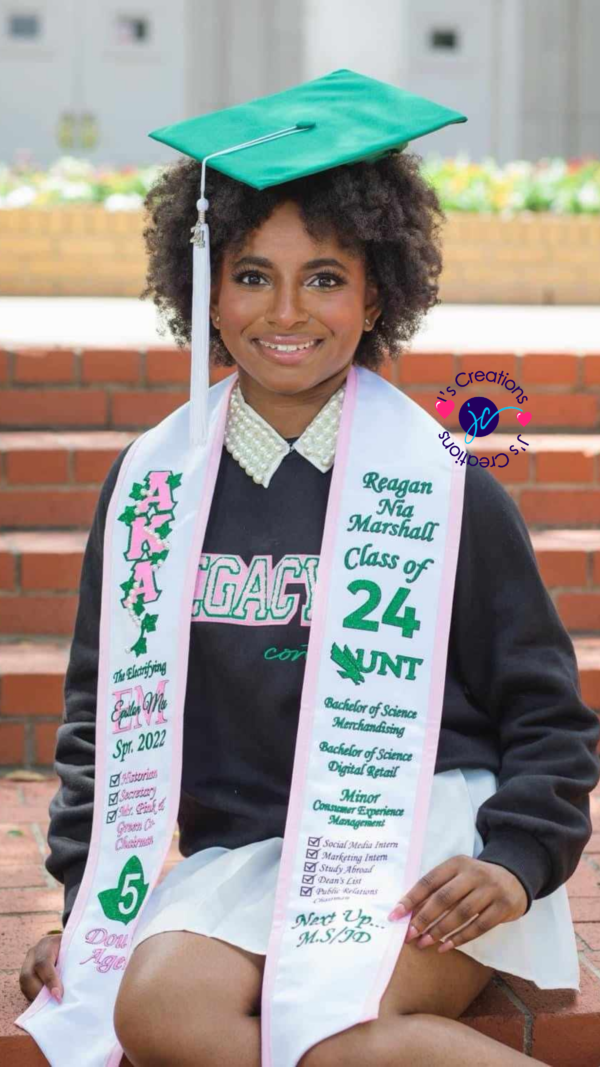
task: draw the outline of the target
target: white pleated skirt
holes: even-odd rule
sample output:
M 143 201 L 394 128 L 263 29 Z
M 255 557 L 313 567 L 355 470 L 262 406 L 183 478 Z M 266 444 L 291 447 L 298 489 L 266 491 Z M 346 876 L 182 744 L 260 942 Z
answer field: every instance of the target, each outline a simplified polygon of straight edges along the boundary
M 182 860 L 156 886 L 141 917 L 133 941 L 133 947 L 157 933 L 182 930 L 219 938 L 255 953 L 266 954 L 271 929 L 283 837 L 274 837 L 231 849 L 215 845 Z M 516 920 L 499 925 L 451 951 L 461 951 L 491 968 L 532 981 L 541 989 L 580 989 L 579 959 L 567 891 L 564 884 L 549 895 L 533 902 L 528 913 Z M 478 857 L 484 843 L 474 824 L 479 806 L 498 789 L 498 778 L 490 769 L 449 770 L 434 775 L 420 875 L 459 853 Z

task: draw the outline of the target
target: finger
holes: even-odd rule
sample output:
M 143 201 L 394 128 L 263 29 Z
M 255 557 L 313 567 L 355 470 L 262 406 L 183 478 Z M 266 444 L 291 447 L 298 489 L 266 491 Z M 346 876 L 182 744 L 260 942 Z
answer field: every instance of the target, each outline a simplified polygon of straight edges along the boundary
M 502 912 L 500 906 L 495 903 L 492 903 L 478 915 L 459 932 L 452 934 L 438 949 L 439 952 L 447 950 L 446 946 L 458 947 L 481 936 L 502 922 Z
M 33 948 L 30 948 L 27 953 L 19 975 L 19 982 L 21 990 L 29 1001 L 33 1001 L 37 996 L 43 984 L 35 973 L 34 966 L 34 953 Z
M 472 920 L 475 915 L 480 913 L 493 902 L 493 894 L 488 890 L 479 888 L 460 892 L 456 898 L 454 905 L 435 921 L 422 929 L 420 939 L 417 943 L 421 945 L 425 936 L 427 936 L 427 945 L 431 945 L 435 941 L 451 935 L 457 930 Z
M 466 873 L 455 877 L 441 886 L 419 907 L 413 911 L 410 922 L 412 929 L 407 940 L 411 940 L 427 932 L 432 925 L 443 919 L 445 915 L 454 909 L 462 899 L 466 897 L 472 889 L 472 881 Z M 455 921 L 454 926 L 461 925 Z
M 414 910 L 420 905 L 434 892 L 441 886 L 456 875 L 458 867 L 455 861 L 458 857 L 453 857 L 425 873 L 408 892 L 403 895 L 390 914 L 398 918 Z
M 34 965 L 35 973 L 53 996 L 60 1002 L 64 992 L 61 980 L 55 966 L 60 947 L 60 937 L 54 937 L 42 938 L 34 948 Z

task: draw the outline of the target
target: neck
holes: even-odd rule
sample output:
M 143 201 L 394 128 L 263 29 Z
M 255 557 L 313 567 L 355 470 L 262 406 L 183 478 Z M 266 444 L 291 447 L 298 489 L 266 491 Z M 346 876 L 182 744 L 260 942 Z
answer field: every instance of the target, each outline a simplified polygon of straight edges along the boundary
M 299 437 L 334 393 L 340 388 L 349 373 L 350 363 L 334 375 L 307 390 L 292 394 L 279 393 L 268 390 L 238 366 L 239 386 L 245 401 L 284 438 Z

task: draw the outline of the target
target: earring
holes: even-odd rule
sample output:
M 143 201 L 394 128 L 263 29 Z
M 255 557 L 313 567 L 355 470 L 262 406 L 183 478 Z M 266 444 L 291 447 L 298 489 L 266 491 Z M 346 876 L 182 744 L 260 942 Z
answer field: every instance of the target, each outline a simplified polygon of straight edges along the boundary
M 220 320 L 220 316 L 216 316 L 215 321 L 215 328 L 218 328 Z
M 369 318 L 366 318 L 365 320 L 365 324 L 366 326 L 370 326 L 370 322 Z

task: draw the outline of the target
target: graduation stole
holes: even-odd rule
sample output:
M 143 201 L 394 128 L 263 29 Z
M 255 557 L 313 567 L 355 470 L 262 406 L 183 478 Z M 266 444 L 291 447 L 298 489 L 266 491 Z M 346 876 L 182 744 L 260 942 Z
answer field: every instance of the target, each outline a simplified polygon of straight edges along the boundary
M 439 425 L 411 399 L 370 370 L 353 364 L 348 375 L 326 516 L 305 669 L 290 796 L 262 994 L 262 1061 L 265 1067 L 293 1067 L 312 1045 L 357 1023 L 375 1019 L 405 937 L 409 918 L 390 923 L 386 915 L 418 878 L 438 744 L 452 603 L 463 506 L 464 470 L 439 443 Z M 123 1056 L 112 1023 L 115 1002 L 136 927 L 161 872 L 176 826 L 180 795 L 183 726 L 192 606 L 200 557 L 222 451 L 229 396 L 238 376 L 234 374 L 209 389 L 209 437 L 205 447 L 189 448 L 189 402 L 135 440 L 121 466 L 108 509 L 105 533 L 96 733 L 95 801 L 90 849 L 83 879 L 62 939 L 58 968 L 65 990 L 59 1005 L 45 988 L 15 1022 L 31 1034 L 53 1067 L 62 1067 L 75 1053 L 79 1067 L 117 1067 Z

